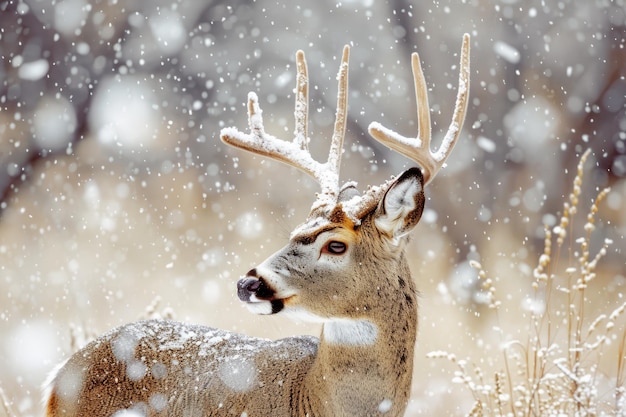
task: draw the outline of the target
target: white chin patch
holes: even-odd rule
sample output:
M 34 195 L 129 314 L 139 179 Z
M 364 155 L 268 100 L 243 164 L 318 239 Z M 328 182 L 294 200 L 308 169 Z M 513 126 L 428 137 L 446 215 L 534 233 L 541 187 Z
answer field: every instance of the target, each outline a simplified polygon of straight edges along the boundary
M 256 301 L 254 302 L 248 302 L 245 304 L 248 310 L 253 314 L 266 315 L 272 314 L 272 304 L 268 301 Z

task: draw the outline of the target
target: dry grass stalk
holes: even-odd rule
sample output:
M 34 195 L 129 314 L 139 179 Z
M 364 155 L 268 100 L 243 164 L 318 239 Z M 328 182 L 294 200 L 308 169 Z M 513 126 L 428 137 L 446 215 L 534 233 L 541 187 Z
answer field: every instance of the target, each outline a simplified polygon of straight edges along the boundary
M 15 417 L 17 416 L 13 410 L 7 396 L 6 395 L 1 385 L 0 388 L 0 401 L 2 404 L 2 408 L 4 412 L 7 417 Z
M 607 238 L 595 255 L 591 253 L 591 244 L 600 203 L 609 194 L 609 189 L 600 190 L 587 213 L 583 237 L 575 240 L 566 238 L 573 233 L 574 217 L 578 210 L 583 182 L 585 162 L 589 154 L 587 150 L 580 159 L 573 183 L 573 189 L 564 205 L 559 224 L 552 229 L 545 227 L 544 249 L 533 272 L 532 292 L 533 297 L 525 341 L 509 341 L 502 344 L 503 363 L 502 370 L 494 373 L 493 384 L 485 383 L 482 370 L 476 365 L 468 366 L 469 361 L 457 359 L 455 355 L 445 352 L 435 352 L 428 357 L 445 358 L 458 365 L 452 382 L 463 383 L 473 395 L 475 403 L 467 416 L 505 416 L 509 417 L 552 416 L 615 416 L 626 417 L 626 327 L 624 321 L 626 302 L 615 308 L 609 314 L 601 314 L 590 322 L 584 311 L 589 301 L 586 292 L 596 277 L 596 266 L 606 254 L 612 242 Z M 478 271 L 478 277 L 499 323 L 498 312 L 500 305 L 493 282 L 478 262 L 472 262 L 471 266 Z M 606 376 L 599 369 L 600 360 L 605 352 L 604 347 L 615 342 L 619 343 L 615 374 Z M 568 265 L 564 268 L 560 267 L 561 253 L 566 252 Z M 612 380 L 612 388 L 607 388 L 606 380 Z

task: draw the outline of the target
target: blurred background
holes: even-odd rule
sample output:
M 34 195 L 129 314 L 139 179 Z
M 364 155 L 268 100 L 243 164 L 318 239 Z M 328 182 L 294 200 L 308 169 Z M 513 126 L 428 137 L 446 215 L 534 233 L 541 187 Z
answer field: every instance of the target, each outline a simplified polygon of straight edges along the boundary
M 369 137 L 366 127 L 374 120 L 408 136 L 417 134 L 410 53 L 419 51 L 429 89 L 435 146 L 450 123 L 457 87 L 459 54 L 463 32 L 471 34 L 471 98 L 463 132 L 449 162 L 428 189 L 427 209 L 409 247 L 414 277 L 421 292 L 420 332 L 417 346 L 413 396 L 407 415 L 464 415 L 472 406 L 471 396 L 452 382 L 450 365 L 425 357 L 432 350 L 447 350 L 497 369 L 498 337 L 469 260 L 479 260 L 495 280 L 500 298 L 507 302 L 500 312 L 505 334 L 515 338 L 526 317 L 532 271 L 543 248 L 544 224 L 555 226 L 570 189 L 580 154 L 590 147 L 574 240 L 581 232 L 587 207 L 600 188 L 612 187 L 599 212 L 592 253 L 609 237 L 613 242 L 598 269 L 597 294 L 590 293 L 590 311 L 611 311 L 626 292 L 626 1 L 614 0 L 388 1 L 259 1 L 0 0 L 0 383 L 18 416 L 41 415 L 40 387 L 53 367 L 89 338 L 154 311 L 183 320 L 271 338 L 319 331 L 318 327 L 274 317 L 254 317 L 239 304 L 234 288 L 237 278 L 285 244 L 291 230 L 305 219 L 318 187 L 310 178 L 284 165 L 228 148 L 219 141 L 219 129 L 230 125 L 245 129 L 247 92 L 258 92 L 268 132 L 285 139 L 292 139 L 296 50 L 304 50 L 309 64 L 311 148 L 318 160 L 326 156 L 335 113 L 337 69 L 343 44 L 351 45 L 349 111 L 342 179 L 358 181 L 361 188 L 380 183 L 412 165 Z

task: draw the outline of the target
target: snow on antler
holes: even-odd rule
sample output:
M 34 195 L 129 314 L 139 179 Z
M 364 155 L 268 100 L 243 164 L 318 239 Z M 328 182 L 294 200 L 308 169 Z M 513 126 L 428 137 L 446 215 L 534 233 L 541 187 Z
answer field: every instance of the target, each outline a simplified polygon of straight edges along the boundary
M 324 164 L 313 159 L 308 148 L 308 73 L 304 53 L 299 50 L 296 55 L 296 65 L 297 69 L 294 117 L 295 121 L 294 137 L 292 141 L 283 140 L 266 133 L 263 125 L 262 112 L 258 102 L 258 97 L 253 91 L 248 94 L 248 117 L 250 133 L 244 133 L 233 127 L 221 129 L 221 139 L 227 144 L 289 164 L 305 172 L 314 178 L 321 185 L 321 191 L 314 206 L 319 206 L 335 203 L 339 192 L 339 175 L 347 115 L 347 93 L 349 46 L 344 46 L 342 61 L 338 75 L 338 93 L 336 119 L 328 159 Z
M 250 133 L 244 133 L 235 128 L 226 128 L 221 131 L 221 137 L 224 142 L 237 147 L 287 163 L 307 173 L 320 183 L 321 191 L 313 207 L 335 207 L 340 190 L 339 175 L 347 117 L 347 92 L 349 47 L 345 45 L 338 75 L 338 92 L 336 118 L 328 159 L 323 163 L 313 160 L 308 147 L 308 75 L 304 52 L 298 51 L 296 55 L 297 77 L 296 85 L 295 120 L 294 137 L 292 141 L 281 140 L 265 132 L 257 95 L 251 91 L 248 97 L 248 113 Z M 418 109 L 418 134 L 416 138 L 407 138 L 375 122 L 370 124 L 369 132 L 375 139 L 415 161 L 421 166 L 425 184 L 431 181 L 446 161 L 457 141 L 465 117 L 469 94 L 469 34 L 464 34 L 460 64 L 459 86 L 452 121 L 440 147 L 434 152 L 430 151 L 431 133 L 431 125 L 426 84 L 418 54 L 412 54 L 412 65 Z M 372 186 L 362 195 L 355 195 L 350 200 L 341 202 L 344 212 L 357 224 L 365 214 L 374 209 L 386 191 L 390 181 L 378 186 Z

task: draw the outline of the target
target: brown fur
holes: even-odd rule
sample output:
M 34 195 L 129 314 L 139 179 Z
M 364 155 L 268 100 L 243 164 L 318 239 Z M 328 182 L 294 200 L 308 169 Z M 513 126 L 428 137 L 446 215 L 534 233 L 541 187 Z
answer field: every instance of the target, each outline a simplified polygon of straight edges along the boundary
M 288 291 L 290 295 L 283 300 L 289 308 L 302 308 L 318 317 L 347 322 L 347 345 L 327 340 L 326 323 L 320 339 L 302 336 L 273 341 L 254 338 L 196 325 L 154 320 L 128 324 L 103 335 L 72 356 L 54 377 L 47 401 L 47 416 L 81 417 L 112 416 L 118 411 L 132 410 L 147 416 L 329 416 L 402 416 L 409 398 L 417 324 L 416 292 L 404 253 L 404 243 L 390 244 L 391 231 L 415 226 L 423 207 L 423 191 L 411 197 L 418 205 L 394 222 L 391 230 L 380 230 L 374 219 L 384 214 L 383 205 L 362 220 L 359 228 L 338 210 L 333 210 L 327 220 L 339 220 L 339 224 L 323 222 L 319 229 L 304 231 L 307 238 L 295 235 L 287 246 L 256 268 L 254 272 L 274 286 L 272 294 Z M 330 240 L 340 240 L 348 245 L 348 251 L 342 256 L 320 255 L 321 248 Z M 363 321 L 376 328 L 376 336 L 367 335 L 362 341 L 359 335 L 350 333 L 350 325 Z M 423 181 L 419 172 L 412 171 L 400 177 L 399 181 Z M 289 275 L 281 272 L 290 267 Z

